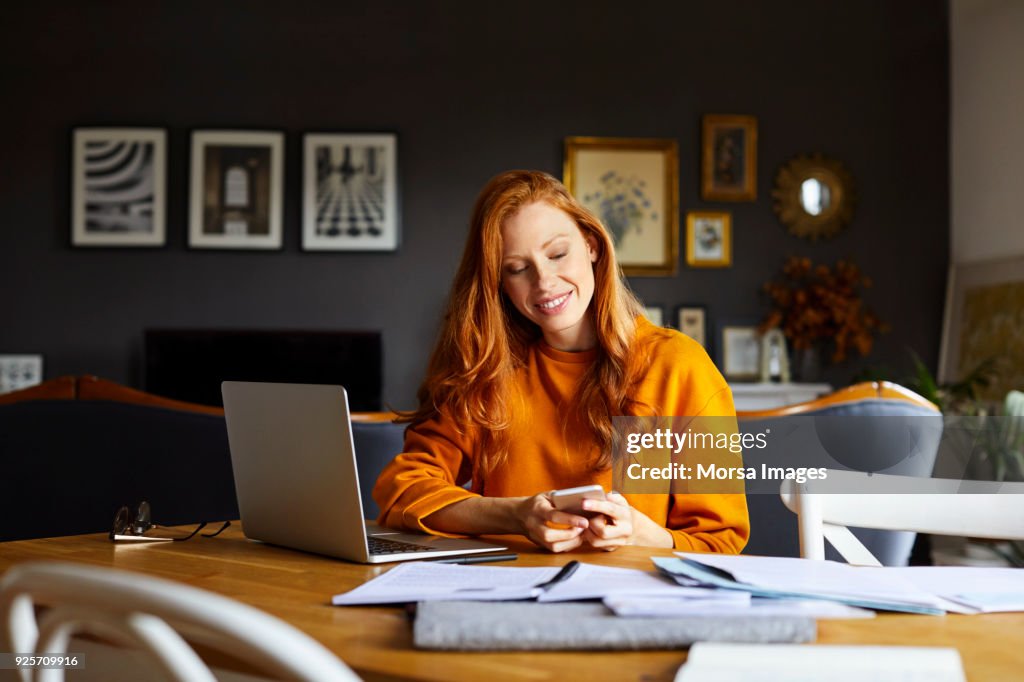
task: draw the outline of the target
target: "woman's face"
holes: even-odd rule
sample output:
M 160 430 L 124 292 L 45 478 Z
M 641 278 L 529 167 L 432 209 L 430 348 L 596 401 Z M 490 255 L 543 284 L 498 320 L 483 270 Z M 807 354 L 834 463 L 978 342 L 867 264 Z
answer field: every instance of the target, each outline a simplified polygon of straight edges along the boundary
M 518 311 L 540 327 L 546 342 L 555 349 L 566 351 L 585 350 L 596 346 L 596 335 L 592 318 L 588 310 L 594 291 L 593 263 L 597 260 L 597 251 L 592 239 L 586 239 L 571 216 L 544 201 L 525 205 L 502 225 L 502 289 Z

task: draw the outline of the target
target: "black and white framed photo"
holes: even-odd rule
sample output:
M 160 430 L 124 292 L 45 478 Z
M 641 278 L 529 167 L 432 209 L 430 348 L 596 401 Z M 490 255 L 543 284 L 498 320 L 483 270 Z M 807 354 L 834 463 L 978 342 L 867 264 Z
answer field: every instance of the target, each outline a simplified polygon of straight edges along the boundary
M 754 381 L 760 377 L 760 338 L 756 326 L 749 326 L 725 324 L 721 330 L 721 336 L 720 369 L 727 380 Z
M 309 134 L 304 137 L 303 224 L 303 250 L 342 251 L 393 251 L 398 248 L 400 227 L 397 196 L 397 140 L 395 134 Z
M 156 247 L 165 245 L 166 167 L 166 130 L 151 128 L 78 128 L 73 131 L 72 194 L 72 246 L 145 246 Z
M 645 317 L 653 324 L 660 327 L 664 325 L 664 315 L 662 306 L 654 305 L 645 305 L 644 307 Z
M 678 330 L 696 341 L 707 350 L 709 350 L 707 332 L 707 315 L 705 306 L 695 305 L 681 305 L 676 310 L 676 322 Z
M 189 246 L 201 248 L 260 249 L 280 249 L 282 245 L 282 213 L 284 134 L 279 132 L 206 130 L 192 132 L 192 141 Z
M 22 389 L 41 384 L 43 375 L 43 356 L 39 354 L 27 354 L 23 355 L 3 354 L 0 358 L 0 394 Z

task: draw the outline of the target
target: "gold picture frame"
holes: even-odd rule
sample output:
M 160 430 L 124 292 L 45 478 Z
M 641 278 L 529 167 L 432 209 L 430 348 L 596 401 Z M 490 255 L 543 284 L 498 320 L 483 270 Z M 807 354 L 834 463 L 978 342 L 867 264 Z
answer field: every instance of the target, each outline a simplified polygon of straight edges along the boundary
M 563 183 L 577 199 L 600 218 L 612 237 L 623 273 L 628 276 L 670 276 L 675 274 L 678 260 L 678 150 L 676 141 L 670 139 L 571 137 L 565 139 L 564 152 Z
M 738 115 L 708 114 L 702 118 L 702 159 L 701 196 L 706 201 L 727 201 L 732 202 L 755 201 L 757 196 L 757 120 L 754 116 Z
M 686 262 L 691 267 L 729 267 L 732 263 L 732 234 L 731 214 L 727 212 L 692 211 L 687 213 L 686 222 Z

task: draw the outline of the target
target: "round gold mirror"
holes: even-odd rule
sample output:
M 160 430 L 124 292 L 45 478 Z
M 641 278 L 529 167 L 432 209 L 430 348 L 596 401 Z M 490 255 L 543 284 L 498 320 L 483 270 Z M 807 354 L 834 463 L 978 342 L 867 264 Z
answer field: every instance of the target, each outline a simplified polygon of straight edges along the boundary
M 852 176 L 839 161 L 815 154 L 810 156 L 798 156 L 779 169 L 772 194 L 775 199 L 774 209 L 781 222 L 786 225 L 792 234 L 815 241 L 819 238 L 834 236 L 852 220 L 854 199 Z

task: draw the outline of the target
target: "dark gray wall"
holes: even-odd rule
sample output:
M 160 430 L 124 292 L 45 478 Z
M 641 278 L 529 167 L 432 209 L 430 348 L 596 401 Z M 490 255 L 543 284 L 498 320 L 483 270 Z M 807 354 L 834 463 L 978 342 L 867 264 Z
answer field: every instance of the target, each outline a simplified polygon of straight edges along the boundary
M 733 2 L 410 2 L 193 2 L 19 3 L 0 24 L 3 135 L 0 142 L 0 352 L 42 352 L 47 376 L 86 372 L 137 385 L 142 331 L 146 326 L 382 329 L 385 343 L 385 399 L 396 407 L 411 407 L 458 257 L 472 200 L 489 176 L 508 168 L 537 168 L 561 175 L 562 138 L 572 135 L 676 138 L 680 148 L 681 210 L 722 209 L 734 212 L 734 265 L 721 271 L 681 268 L 674 278 L 633 278 L 635 290 L 650 304 L 704 303 L 712 322 L 757 319 L 767 310 L 758 290 L 790 253 L 828 262 L 850 255 L 876 280 L 867 300 L 893 328 L 866 362 L 904 367 L 907 345 L 935 364 L 948 255 L 948 36 L 946 4 L 940 0 Z M 305 253 L 300 250 L 301 134 L 305 131 L 397 131 L 404 235 L 399 252 L 390 254 Z M 168 244 L 163 250 L 70 248 L 70 130 L 83 125 L 161 126 L 169 129 Z M 189 130 L 200 128 L 271 128 L 286 131 L 285 249 L 272 253 L 189 250 L 186 246 Z M 771 211 L 770 190 L 776 169 L 794 154 L 821 151 L 844 161 L 856 180 L 859 200 L 853 225 L 832 241 L 816 245 L 789 236 Z M 750 205 L 699 201 L 699 117 L 705 113 L 745 113 L 759 117 L 758 201 Z M 827 378 L 844 384 L 864 362 L 831 369 Z

